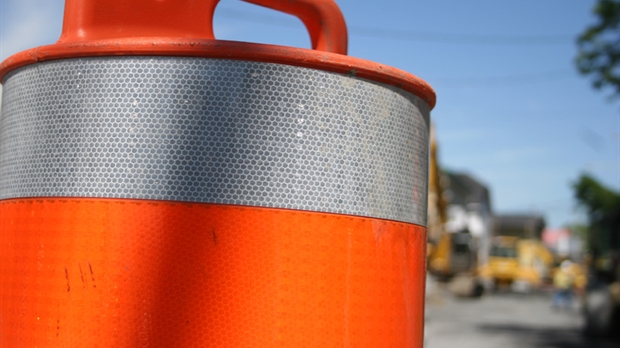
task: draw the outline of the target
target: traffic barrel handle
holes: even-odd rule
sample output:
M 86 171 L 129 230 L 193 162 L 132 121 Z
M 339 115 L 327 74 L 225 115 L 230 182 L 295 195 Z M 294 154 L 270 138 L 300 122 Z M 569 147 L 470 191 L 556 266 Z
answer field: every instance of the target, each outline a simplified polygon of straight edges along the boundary
M 130 2 L 123 0 L 95 0 L 85 1 L 67 0 L 62 33 L 58 43 L 80 43 L 86 41 L 128 38 L 169 37 L 180 37 L 215 40 L 213 29 L 213 19 L 218 0 L 188 1 L 182 6 L 177 5 L 180 0 L 170 1 L 134 0 Z M 347 30 L 344 18 L 337 4 L 332 0 L 243 0 L 248 2 L 298 17 L 305 25 L 309 33 L 313 49 L 345 55 L 347 54 Z
M 282 0 L 244 0 L 244 1 L 266 7 L 298 17 L 305 25 L 310 35 L 313 49 L 323 51 L 346 55 L 347 54 L 348 36 L 345 20 L 337 4 L 332 0 L 298 0 L 294 1 Z

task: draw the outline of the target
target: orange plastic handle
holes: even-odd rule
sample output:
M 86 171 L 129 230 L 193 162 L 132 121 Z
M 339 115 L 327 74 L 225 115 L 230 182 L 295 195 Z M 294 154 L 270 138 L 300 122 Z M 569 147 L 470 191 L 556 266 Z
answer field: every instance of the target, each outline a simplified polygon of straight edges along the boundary
M 180 38 L 215 39 L 213 32 L 213 16 L 219 0 L 131 0 L 66 0 L 62 35 L 57 43 L 82 43 L 88 41 L 135 38 Z M 313 49 L 341 54 L 347 54 L 347 30 L 343 15 L 334 0 L 243 0 L 296 16 L 304 23 L 310 35 Z
M 332 0 L 297 0 L 293 1 L 287 0 L 243 0 L 243 1 L 263 6 L 298 17 L 305 25 L 310 35 L 313 49 L 346 55 L 348 44 L 348 35 L 345 20 L 337 4 Z

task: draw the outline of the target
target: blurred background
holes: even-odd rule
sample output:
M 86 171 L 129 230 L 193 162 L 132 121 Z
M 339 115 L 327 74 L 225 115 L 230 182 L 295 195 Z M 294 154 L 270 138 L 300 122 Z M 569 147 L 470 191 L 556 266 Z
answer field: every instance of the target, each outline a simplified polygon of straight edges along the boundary
M 430 172 L 427 307 L 427 346 L 496 347 L 619 347 L 619 341 L 604 337 L 620 329 L 617 322 L 620 305 L 620 222 L 620 0 L 587 0 L 580 1 L 550 0 L 494 1 L 337 0 L 349 28 L 349 55 L 389 65 L 413 73 L 431 84 L 438 94 L 437 105 L 432 112 L 433 131 Z M 310 48 L 309 38 L 299 19 L 239 1 L 222 0 L 216 11 L 214 28 L 217 39 L 265 43 Z M 55 42 L 60 35 L 64 0 L 0 0 L 0 60 L 27 48 Z

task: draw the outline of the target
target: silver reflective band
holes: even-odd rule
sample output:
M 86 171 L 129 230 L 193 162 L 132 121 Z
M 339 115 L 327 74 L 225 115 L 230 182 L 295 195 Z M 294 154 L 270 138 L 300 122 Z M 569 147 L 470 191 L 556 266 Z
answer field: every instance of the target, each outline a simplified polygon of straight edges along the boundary
M 296 209 L 367 216 L 421 224 L 426 224 L 429 107 L 420 98 L 392 87 L 352 77 L 311 69 L 267 63 L 197 58 L 161 57 L 112 57 L 61 60 L 29 65 L 5 76 L 0 133 L 0 198 L 37 197 L 104 197 L 205 202 Z

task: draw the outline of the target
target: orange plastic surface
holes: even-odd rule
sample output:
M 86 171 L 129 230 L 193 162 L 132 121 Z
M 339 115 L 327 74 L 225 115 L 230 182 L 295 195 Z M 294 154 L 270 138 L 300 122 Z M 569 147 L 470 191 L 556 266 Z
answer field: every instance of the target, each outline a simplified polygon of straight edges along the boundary
M 426 229 L 415 225 L 360 217 L 276 209 L 188 203 L 73 198 L 69 199 L 17 199 L 0 201 L 0 347 L 396 347 L 422 347 Z
M 214 39 L 212 22 L 215 9 L 220 0 L 131 0 L 66 0 L 62 34 L 58 43 L 75 43 L 86 41 L 120 38 L 166 37 Z M 243 0 L 296 16 L 304 23 L 310 35 L 313 49 L 342 54 L 347 54 L 347 31 L 345 22 L 339 8 L 333 0 L 301 0 L 291 1 L 269 0 Z
M 177 37 L 214 39 L 212 20 L 218 0 L 95 0 L 65 0 L 65 8 L 62 32 L 58 43 L 77 43 L 83 41 L 120 38 L 158 37 Z

